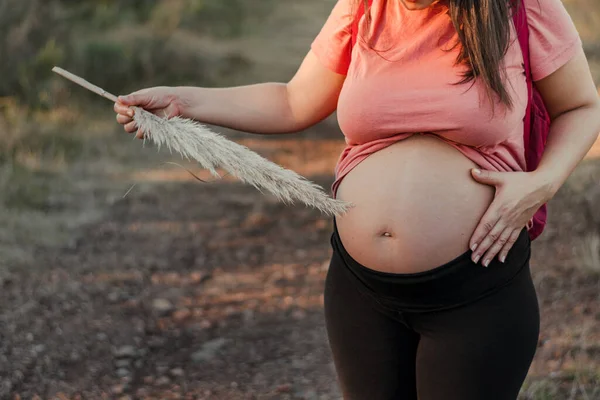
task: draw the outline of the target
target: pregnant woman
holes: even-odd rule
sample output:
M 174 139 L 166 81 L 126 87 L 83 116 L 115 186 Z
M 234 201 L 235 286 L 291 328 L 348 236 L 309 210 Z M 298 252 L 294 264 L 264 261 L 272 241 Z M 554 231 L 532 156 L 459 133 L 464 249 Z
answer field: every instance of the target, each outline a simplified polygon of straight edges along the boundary
M 168 87 L 146 89 L 120 98 L 114 109 L 127 132 L 137 132 L 130 106 L 139 106 L 160 115 L 189 117 L 203 122 L 261 134 L 294 132 L 306 129 L 336 111 L 347 145 L 337 163 L 332 191 L 335 197 L 356 204 L 348 213 L 335 219 L 331 241 L 333 253 L 325 285 L 325 312 L 327 333 L 344 399 L 467 400 L 515 400 L 536 350 L 539 328 L 539 309 L 529 267 L 532 218 L 536 210 L 553 196 L 593 144 L 600 129 L 600 105 L 579 36 L 560 0 L 429 0 L 377 0 L 360 4 L 364 0 L 338 0 L 294 77 L 287 83 L 268 83 L 228 88 Z M 512 17 L 515 7 L 523 6 L 527 16 L 532 77 L 552 118 L 548 142 L 538 169 L 526 173 L 523 132 L 528 93 L 522 54 Z M 353 46 L 353 31 L 358 39 Z

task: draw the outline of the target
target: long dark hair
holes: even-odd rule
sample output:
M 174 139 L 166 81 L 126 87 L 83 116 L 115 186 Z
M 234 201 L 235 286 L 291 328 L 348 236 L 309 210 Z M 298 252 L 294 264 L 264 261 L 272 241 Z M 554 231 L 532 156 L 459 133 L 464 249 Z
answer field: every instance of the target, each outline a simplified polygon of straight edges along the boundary
M 501 66 L 504 57 L 509 46 L 510 36 L 510 23 L 512 14 L 518 6 L 514 0 L 447 0 L 449 8 L 449 14 L 457 32 L 461 49 L 456 61 L 457 65 L 462 64 L 468 67 L 467 71 L 463 74 L 459 84 L 472 82 L 476 77 L 482 79 L 485 84 L 489 99 L 493 99 L 493 93 L 497 94 L 501 102 L 511 108 L 513 104 L 509 94 L 504 85 L 505 71 Z M 368 10 L 368 0 L 356 0 L 365 2 L 365 10 Z M 367 23 L 371 22 L 367 13 Z

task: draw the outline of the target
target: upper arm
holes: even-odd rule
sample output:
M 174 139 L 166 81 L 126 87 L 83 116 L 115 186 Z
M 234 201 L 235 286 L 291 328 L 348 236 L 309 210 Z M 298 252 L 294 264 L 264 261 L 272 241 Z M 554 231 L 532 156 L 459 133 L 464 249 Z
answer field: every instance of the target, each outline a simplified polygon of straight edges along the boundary
M 551 118 L 571 110 L 597 102 L 597 95 L 595 87 L 578 32 L 573 22 L 561 0 L 524 0 L 530 33 L 529 40 L 531 71 L 535 84 L 543 98 Z
M 336 73 L 325 67 L 311 50 L 307 54 L 297 72 L 287 85 L 288 101 L 293 117 L 303 129 L 320 121 L 330 115 L 336 108 L 339 95 L 345 79 L 345 75 Z
M 309 126 L 323 119 L 335 111 L 338 98 L 346 76 L 350 63 L 351 29 L 353 9 L 351 0 L 336 0 L 336 3 L 318 34 L 311 44 L 311 48 L 295 75 L 288 84 L 288 98 L 292 113 L 301 126 Z
M 598 95 L 584 51 L 580 48 L 575 56 L 553 73 L 535 83 L 543 99 L 550 116 L 553 119 L 562 114 L 575 109 L 598 104 Z

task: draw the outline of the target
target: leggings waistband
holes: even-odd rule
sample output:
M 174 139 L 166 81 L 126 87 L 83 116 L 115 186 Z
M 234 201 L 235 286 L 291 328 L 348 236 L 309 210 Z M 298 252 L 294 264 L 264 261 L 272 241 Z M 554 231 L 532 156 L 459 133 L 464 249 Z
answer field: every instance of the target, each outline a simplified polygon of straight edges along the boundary
M 404 311 L 430 311 L 446 309 L 469 303 L 492 293 L 506 285 L 520 274 L 529 273 L 529 263 L 531 251 L 531 242 L 527 229 L 523 228 L 517 240 L 509 252 L 504 263 L 501 263 L 496 256 L 487 267 L 472 262 L 471 257 L 472 251 L 468 250 L 448 262 L 429 270 L 416 273 L 391 273 L 374 270 L 360 264 L 349 255 L 341 241 L 334 218 L 334 229 L 330 239 L 335 256 L 340 256 L 346 270 L 357 280 L 361 288 L 378 299 Z

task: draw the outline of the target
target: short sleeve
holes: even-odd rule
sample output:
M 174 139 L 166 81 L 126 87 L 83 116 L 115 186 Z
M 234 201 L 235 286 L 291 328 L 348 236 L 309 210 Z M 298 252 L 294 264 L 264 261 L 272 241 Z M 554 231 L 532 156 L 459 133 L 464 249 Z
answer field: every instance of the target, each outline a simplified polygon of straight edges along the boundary
M 569 14 L 560 0 L 524 0 L 530 31 L 529 41 L 530 45 L 530 56 L 533 81 L 541 80 L 554 72 L 569 61 L 581 49 L 582 43 L 578 32 Z
M 339 74 L 346 75 L 350 64 L 351 33 L 352 19 L 352 9 L 351 0 L 338 0 L 320 32 L 311 44 L 311 49 L 320 61 L 329 69 Z

